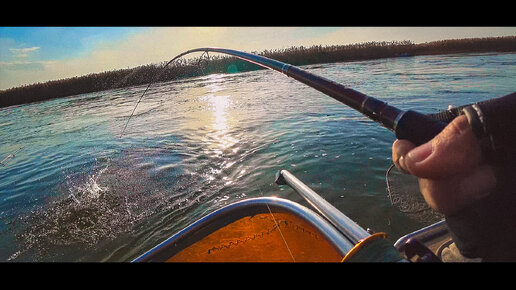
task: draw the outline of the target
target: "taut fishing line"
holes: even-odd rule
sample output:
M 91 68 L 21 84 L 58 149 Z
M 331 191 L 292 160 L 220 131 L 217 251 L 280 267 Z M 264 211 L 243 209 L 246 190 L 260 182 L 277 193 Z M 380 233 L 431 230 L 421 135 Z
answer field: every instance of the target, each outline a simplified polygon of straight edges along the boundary
M 274 215 L 268 203 L 265 203 L 270 214 L 274 222 L 276 227 L 278 230 L 280 235 L 293 262 L 295 263 L 296 261 L 288 244 L 282 232 L 279 224 L 274 216 Z M 259 191 L 263 198 L 264 196 L 264 195 L 261 189 L 261 187 L 258 183 Z
M 138 105 L 141 101 L 144 96 L 147 92 L 152 84 L 162 75 L 168 65 L 178 58 L 180 57 L 175 57 L 164 65 L 159 74 L 154 76 L 149 83 L 145 90 L 140 97 L 137 102 L 132 112 L 127 120 L 123 129 L 120 135 L 120 139 L 122 137 L 125 131 L 130 120 L 134 114 L 135 111 Z
M 164 73 L 167 66 L 176 60 L 181 58 L 181 57 L 186 54 L 190 52 L 189 51 L 184 53 L 180 54 L 169 61 L 164 65 L 159 73 L 152 78 L 145 90 L 140 97 L 137 102 L 132 112 L 127 120 L 123 129 L 121 133 L 120 138 L 122 137 L 125 131 L 130 120 L 134 114 L 135 111 L 138 105 L 149 89 L 154 82 Z M 204 55 L 206 54 L 208 59 L 209 59 L 208 51 L 204 51 L 202 55 L 201 55 L 197 64 L 200 68 L 202 73 L 203 72 L 204 72 L 200 66 L 201 60 L 202 60 Z

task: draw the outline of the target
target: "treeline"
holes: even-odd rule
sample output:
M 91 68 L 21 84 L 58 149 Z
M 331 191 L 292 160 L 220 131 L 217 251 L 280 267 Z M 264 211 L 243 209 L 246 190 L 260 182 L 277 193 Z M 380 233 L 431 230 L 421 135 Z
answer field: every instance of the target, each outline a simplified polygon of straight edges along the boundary
M 82 76 L 27 85 L 0 91 L 0 107 L 15 105 L 112 89 L 147 84 L 152 81 L 161 82 L 204 75 L 214 73 L 231 73 L 262 69 L 261 67 L 234 57 L 222 56 L 204 55 L 197 58 L 187 59 L 181 59 L 162 69 L 166 62 L 141 66 L 129 69 L 123 69 L 98 73 L 94 73 Z M 266 50 L 258 54 L 294 65 L 302 65 L 375 59 L 405 56 L 463 53 L 500 52 L 516 52 L 516 36 L 503 37 L 460 39 L 437 41 L 419 44 L 415 44 L 410 41 L 372 42 L 344 45 L 297 47 L 275 50 Z

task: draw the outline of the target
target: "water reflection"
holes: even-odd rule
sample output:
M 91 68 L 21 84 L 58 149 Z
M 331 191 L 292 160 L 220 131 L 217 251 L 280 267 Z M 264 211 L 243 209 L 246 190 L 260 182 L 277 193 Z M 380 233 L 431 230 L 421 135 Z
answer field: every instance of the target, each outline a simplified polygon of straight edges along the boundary
M 230 135 L 231 129 L 228 120 L 229 116 L 228 109 L 231 105 L 231 96 L 210 94 L 201 98 L 207 103 L 208 113 L 211 113 L 212 121 L 209 125 L 210 130 L 207 137 L 217 149 L 214 151 L 218 154 L 222 154 L 225 150 L 233 147 L 239 140 Z M 238 149 L 234 147 L 233 151 L 236 152 Z
M 225 92 L 224 79 L 224 75 L 214 75 L 205 81 L 210 84 L 205 87 L 207 89 L 206 94 L 197 97 L 203 110 L 199 113 L 205 115 L 198 119 L 206 121 L 203 125 L 206 129 L 206 133 L 203 139 L 204 149 L 202 155 L 207 156 L 210 160 L 209 164 L 204 176 L 208 183 L 219 181 L 224 181 L 225 186 L 233 182 L 228 179 L 226 170 L 230 169 L 231 166 L 235 164 L 235 154 L 239 149 L 237 146 L 240 140 L 234 136 L 234 132 L 232 126 L 235 120 L 231 113 L 231 109 L 234 105 L 233 100 L 233 96 Z
M 207 125 L 208 130 L 206 140 L 211 150 L 218 156 L 223 155 L 225 151 L 230 149 L 235 154 L 239 149 L 233 147 L 240 141 L 231 135 L 232 130 L 231 125 L 231 118 L 230 111 L 233 104 L 232 95 L 220 94 L 220 92 L 224 93 L 223 80 L 219 80 L 224 77 L 220 75 L 216 75 L 208 80 L 211 84 L 206 87 L 208 89 L 207 94 L 199 97 L 199 101 L 204 104 L 204 112 L 208 115 L 206 119 L 209 123 Z

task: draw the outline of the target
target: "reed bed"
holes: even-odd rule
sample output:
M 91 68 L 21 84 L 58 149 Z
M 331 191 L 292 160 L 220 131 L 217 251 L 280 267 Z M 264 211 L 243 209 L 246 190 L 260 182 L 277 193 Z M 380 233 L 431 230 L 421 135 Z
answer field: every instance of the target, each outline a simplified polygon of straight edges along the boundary
M 26 85 L 0 91 L 0 108 L 15 105 L 114 89 L 147 84 L 151 82 L 162 82 L 216 73 L 228 73 L 241 72 L 262 69 L 261 67 L 233 57 L 223 56 L 203 55 L 199 57 L 177 61 L 164 68 L 165 62 L 140 66 L 133 68 L 123 69 L 90 74 L 82 76 Z M 315 64 L 354 61 L 396 57 L 407 57 L 421 55 L 498 52 L 516 52 L 516 36 L 509 36 L 505 37 L 454 39 L 415 44 L 410 41 L 371 42 L 343 45 L 300 47 L 291 47 L 286 49 L 266 50 L 258 54 L 297 66 Z

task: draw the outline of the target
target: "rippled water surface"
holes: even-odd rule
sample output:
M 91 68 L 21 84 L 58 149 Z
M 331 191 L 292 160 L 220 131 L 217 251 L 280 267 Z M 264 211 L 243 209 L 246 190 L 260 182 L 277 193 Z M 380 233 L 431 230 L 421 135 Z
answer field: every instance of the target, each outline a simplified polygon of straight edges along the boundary
M 195 220 L 214 210 L 244 198 L 275 195 L 304 203 L 291 189 L 274 184 L 274 174 L 281 169 L 287 169 L 342 211 L 364 227 L 387 232 L 392 241 L 425 224 L 402 213 L 390 204 L 386 191 L 385 173 L 391 162 L 391 145 L 395 138 L 391 132 L 332 99 L 277 72 L 263 70 L 251 72 L 214 75 L 153 85 L 142 100 L 121 138 L 122 130 L 145 86 L 101 92 L 0 109 L 0 159 L 7 158 L 0 167 L 0 261 L 130 261 Z M 308 71 L 342 83 L 397 107 L 431 113 L 446 109 L 449 104 L 458 106 L 516 92 L 516 54 L 462 54 L 456 55 L 424 56 L 305 66 Z

